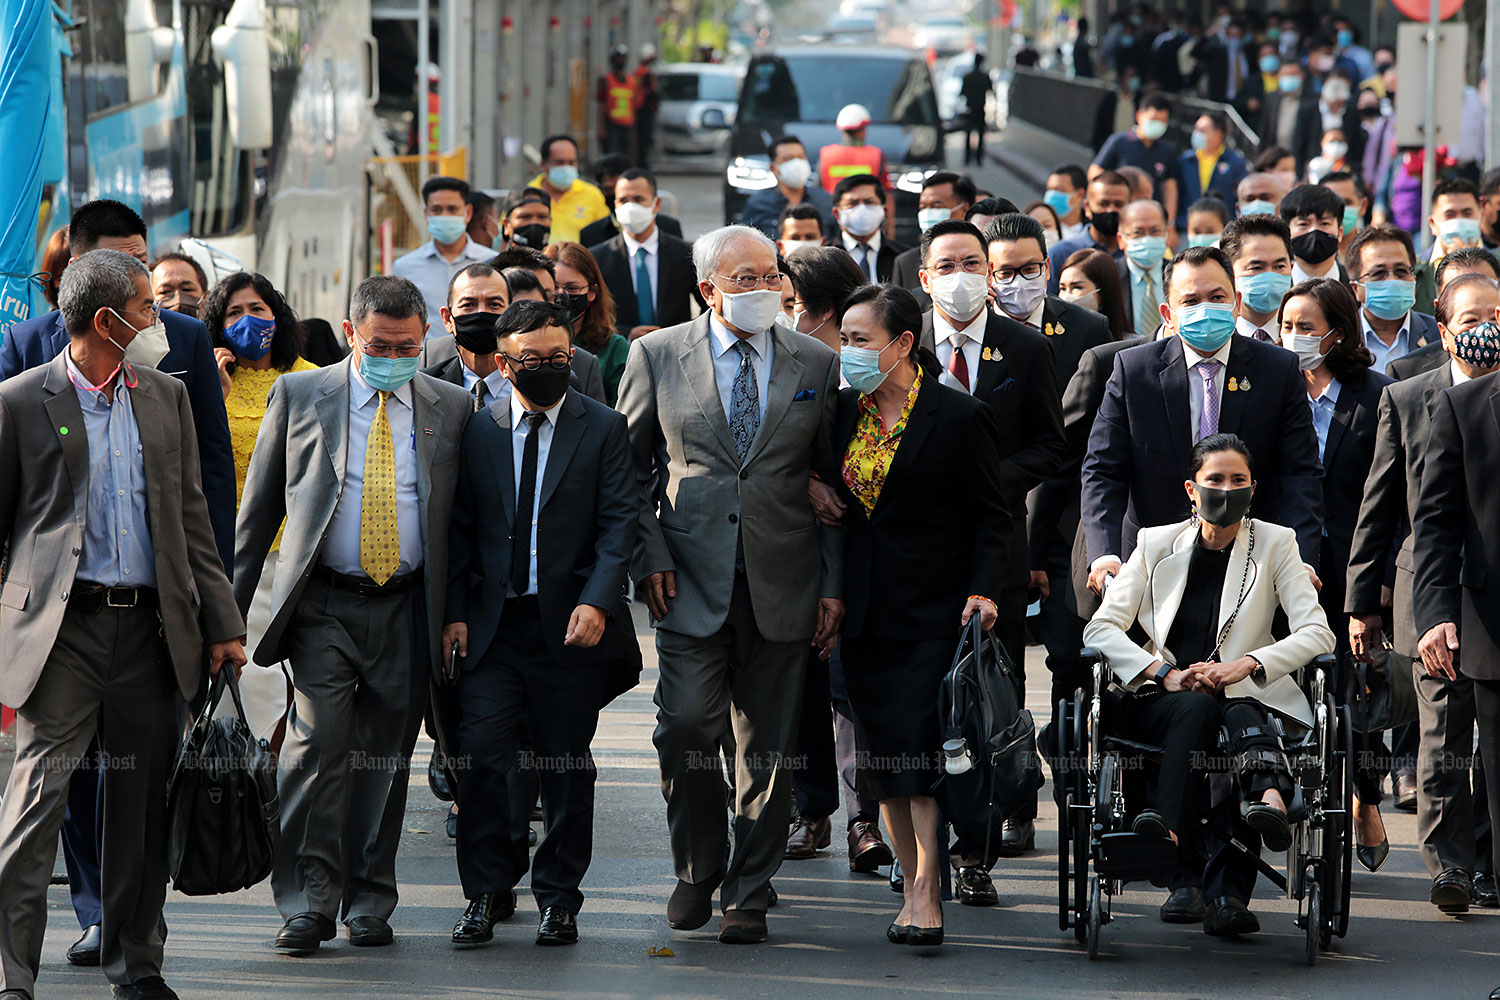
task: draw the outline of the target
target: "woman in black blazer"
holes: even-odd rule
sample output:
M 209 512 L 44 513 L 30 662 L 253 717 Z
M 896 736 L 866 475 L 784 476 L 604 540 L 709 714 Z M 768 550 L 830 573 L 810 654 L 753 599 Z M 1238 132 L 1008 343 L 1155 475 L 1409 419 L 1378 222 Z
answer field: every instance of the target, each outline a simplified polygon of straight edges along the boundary
M 1338 643 L 1336 651 L 1342 666 L 1350 667 L 1349 616 L 1345 611 L 1346 580 L 1355 525 L 1374 454 L 1381 392 L 1393 380 L 1369 369 L 1374 357 L 1364 345 L 1358 304 L 1345 284 L 1330 279 L 1312 279 L 1289 289 L 1280 306 L 1281 344 L 1298 355 L 1307 388 L 1323 471 L 1324 528 L 1320 553 L 1320 599 Z M 1366 870 L 1377 871 L 1390 851 L 1379 809 L 1382 777 L 1389 764 L 1382 731 L 1356 736 L 1362 764 L 1354 773 L 1357 802 L 1355 816 L 1356 854 Z
M 940 385 L 935 360 L 917 348 L 923 318 L 914 296 L 899 287 L 871 285 L 857 290 L 844 305 L 841 318 L 841 368 L 851 387 L 840 392 L 836 449 L 841 464 L 825 474 L 845 503 L 845 617 L 840 640 L 848 693 L 864 752 L 856 780 L 881 802 L 881 811 L 905 877 L 905 904 L 886 934 L 895 944 L 941 944 L 939 810 L 931 791 L 941 759 L 937 695 L 961 629 L 976 613 L 987 631 L 996 619 L 994 596 L 1002 590 L 1013 518 L 1003 502 L 996 421 L 988 407 L 965 393 Z

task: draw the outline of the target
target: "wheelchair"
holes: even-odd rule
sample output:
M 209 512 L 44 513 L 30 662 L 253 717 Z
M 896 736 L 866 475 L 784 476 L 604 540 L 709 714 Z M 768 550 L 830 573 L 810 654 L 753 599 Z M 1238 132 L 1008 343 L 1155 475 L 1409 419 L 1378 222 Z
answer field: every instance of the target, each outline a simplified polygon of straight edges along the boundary
M 1162 748 L 1108 735 L 1102 695 L 1112 678 L 1102 653 L 1087 647 L 1080 654 L 1093 673 L 1092 693 L 1079 689 L 1072 700 L 1060 700 L 1053 726 L 1057 780 L 1065 793 L 1059 812 L 1058 905 L 1060 931 L 1071 931 L 1092 960 L 1097 959 L 1102 928 L 1111 922 L 1111 901 L 1128 882 L 1154 880 L 1163 885 L 1177 865 L 1177 846 L 1166 839 L 1131 832 L 1131 820 L 1141 808 L 1129 758 L 1152 763 L 1162 760 Z M 1283 872 L 1257 857 L 1259 873 L 1298 903 L 1296 926 L 1305 931 L 1305 958 L 1310 966 L 1348 929 L 1350 906 L 1350 877 L 1353 848 L 1353 729 L 1347 707 L 1337 706 L 1330 686 L 1335 656 L 1322 655 L 1300 671 L 1299 682 L 1313 709 L 1314 725 L 1308 732 L 1282 738 L 1295 790 L 1287 808 L 1292 834 Z M 1204 818 L 1203 825 L 1217 841 L 1223 840 Z M 1232 849 L 1249 850 L 1231 839 Z

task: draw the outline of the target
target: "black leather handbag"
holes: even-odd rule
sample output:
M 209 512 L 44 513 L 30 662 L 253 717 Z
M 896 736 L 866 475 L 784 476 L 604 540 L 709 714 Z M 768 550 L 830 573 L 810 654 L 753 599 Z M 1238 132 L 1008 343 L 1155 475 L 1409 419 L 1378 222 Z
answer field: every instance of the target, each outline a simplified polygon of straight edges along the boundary
M 1348 706 L 1354 731 L 1361 734 L 1387 730 L 1414 721 L 1417 717 L 1417 700 L 1415 683 L 1408 659 L 1403 656 L 1393 656 L 1389 645 L 1373 651 L 1371 664 L 1361 663 L 1346 653 L 1343 672 L 1342 703 Z
M 170 780 L 168 798 L 169 862 L 173 888 L 188 895 L 209 895 L 233 892 L 257 884 L 270 874 L 279 831 L 276 761 L 266 740 L 255 738 L 246 719 L 235 673 L 227 663 L 214 679 L 202 709 L 187 734 Z M 215 720 L 214 712 L 226 687 L 232 696 L 237 714 Z

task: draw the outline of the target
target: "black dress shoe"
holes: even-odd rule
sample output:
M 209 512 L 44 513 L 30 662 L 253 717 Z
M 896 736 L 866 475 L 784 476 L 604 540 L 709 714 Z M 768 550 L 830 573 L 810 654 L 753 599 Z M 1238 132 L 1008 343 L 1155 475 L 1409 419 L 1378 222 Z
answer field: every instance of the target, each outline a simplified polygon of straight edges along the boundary
M 449 839 L 456 839 L 458 827 L 459 813 L 450 809 L 445 819 L 445 831 Z
M 1221 896 L 1207 902 L 1203 921 L 1205 933 L 1216 937 L 1228 937 L 1250 934 L 1260 930 L 1258 919 L 1248 908 L 1244 901 L 1235 897 Z
M 528 830 L 528 847 L 532 848 L 536 847 L 539 839 L 537 831 L 533 828 Z
M 576 944 L 579 938 L 576 915 L 560 906 L 548 906 L 541 913 L 536 940 L 536 945 L 549 946 L 556 946 Z
M 725 911 L 721 918 L 719 938 L 720 943 L 733 944 L 757 944 L 767 940 L 766 914 L 760 911 L 741 909 L 731 909 Z
M 178 995 L 168 987 L 160 976 L 150 976 L 126 985 L 113 985 L 112 994 L 116 1000 L 178 1000 Z
M 887 940 L 894 944 L 905 945 L 908 943 L 908 938 L 912 928 L 910 924 L 899 924 L 892 922 L 888 927 L 886 934 Z
M 100 925 L 94 923 L 84 930 L 80 938 L 69 947 L 66 953 L 67 960 L 71 965 L 92 967 L 100 965 L 101 938 Z
M 904 874 L 898 861 L 893 860 L 891 864 L 891 871 L 889 877 L 889 886 L 892 892 L 899 894 L 904 894 Z
M 1433 881 L 1430 891 L 1429 901 L 1443 913 L 1458 913 L 1467 912 L 1473 893 L 1473 885 L 1471 877 L 1464 870 L 1455 868 L 1443 871 Z
M 454 945 L 471 946 L 485 943 L 493 939 L 493 924 L 507 919 L 514 913 L 516 902 L 514 891 L 504 893 L 496 892 L 482 893 L 470 901 L 466 910 L 454 927 L 451 938 Z
M 1356 855 L 1361 865 L 1369 872 L 1377 872 L 1386 860 L 1389 854 L 1389 843 L 1388 838 L 1383 838 L 1380 844 L 1372 846 L 1356 845 Z
M 679 880 L 669 900 L 667 907 L 667 921 L 670 927 L 677 930 L 695 930 L 705 925 L 711 919 L 713 894 L 720 883 L 722 876 L 717 876 L 704 882 L 692 883 Z
M 1160 908 L 1159 915 L 1163 922 L 1177 924 L 1189 924 L 1203 921 L 1205 914 L 1205 903 L 1201 889 L 1194 887 L 1181 887 L 1171 891 L 1167 899 Z
M 954 891 L 960 903 L 967 906 L 983 907 L 997 905 L 998 896 L 990 875 L 980 866 L 968 866 L 959 869 L 954 882 Z
M 1497 896 L 1497 889 L 1495 877 L 1488 873 L 1476 873 L 1473 879 L 1472 898 L 1474 905 L 1485 908 L 1495 908 L 1500 907 L 1500 896 Z
M 779 896 L 773 884 L 768 881 L 767 888 L 767 907 L 770 908 L 777 906 L 779 902 Z
M 347 922 L 348 936 L 351 945 L 362 947 L 376 947 L 390 944 L 393 940 L 393 930 L 387 921 L 379 917 L 366 915 L 349 918 Z
M 1393 795 L 1395 807 L 1400 810 L 1408 812 L 1415 812 L 1417 808 L 1417 799 L 1418 783 L 1415 775 L 1402 773 L 1395 776 L 1393 780 Z
M 1274 853 L 1282 853 L 1288 850 L 1292 841 L 1292 832 L 1286 812 L 1282 809 L 1264 802 L 1253 802 L 1246 805 L 1244 815 L 1245 822 L 1260 835 L 1265 848 Z
M 1132 824 L 1132 832 L 1139 835 L 1149 836 L 1170 839 L 1169 829 L 1160 813 L 1155 810 L 1144 810 L 1136 816 Z
M 1001 857 L 1019 857 L 1034 849 L 1035 839 L 1035 829 L 1034 822 L 1030 820 L 1006 820 L 1003 827 L 1003 836 L 996 850 L 997 855 Z
M 295 915 L 287 920 L 275 940 L 275 947 L 292 955 L 304 955 L 316 952 L 321 942 L 331 940 L 336 936 L 336 926 L 334 921 L 318 913 L 306 912 Z
M 453 802 L 453 794 L 446 771 L 440 766 L 439 753 L 435 752 L 430 756 L 427 772 L 429 787 L 435 797 L 441 801 Z

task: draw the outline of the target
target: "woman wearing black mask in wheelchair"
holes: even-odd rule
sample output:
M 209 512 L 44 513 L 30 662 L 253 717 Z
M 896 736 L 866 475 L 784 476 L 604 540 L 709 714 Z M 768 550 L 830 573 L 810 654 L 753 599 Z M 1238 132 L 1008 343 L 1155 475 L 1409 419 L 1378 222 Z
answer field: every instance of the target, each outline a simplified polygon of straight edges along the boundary
M 1274 727 L 1278 724 L 1295 733 L 1312 725 L 1312 711 L 1293 674 L 1321 654 L 1333 652 L 1335 641 L 1290 529 L 1247 516 L 1254 488 L 1252 459 L 1242 439 L 1229 433 L 1206 437 L 1193 448 L 1186 490 L 1194 516 L 1183 523 L 1142 529 L 1135 551 L 1106 591 L 1101 608 L 1084 629 L 1084 642 L 1102 652 L 1116 681 L 1135 696 L 1113 699 L 1114 720 L 1106 728 L 1139 741 L 1162 744 L 1165 752 L 1155 805 L 1138 816 L 1133 830 L 1194 841 L 1185 822 L 1201 803 L 1181 804 L 1183 799 L 1207 795 L 1202 781 L 1188 781 L 1180 792 L 1168 784 L 1193 775 L 1202 761 L 1186 759 L 1202 746 L 1201 722 L 1191 709 L 1176 719 L 1142 711 L 1134 703 L 1163 697 L 1155 691 L 1196 693 L 1213 697 L 1216 710 L 1209 724 L 1209 750 L 1213 751 L 1212 732 L 1220 725 L 1227 731 L 1229 768 L 1237 774 L 1244 801 L 1238 811 L 1216 812 L 1214 826 L 1252 848 L 1249 853 L 1236 850 L 1217 837 L 1202 845 L 1210 856 L 1203 873 L 1206 933 L 1223 936 L 1256 932 L 1259 923 L 1247 906 L 1257 875 L 1255 862 L 1260 842 L 1273 851 L 1286 851 L 1292 838 L 1286 809 L 1294 791 L 1290 765 Z M 1290 634 L 1274 640 L 1271 626 L 1278 610 L 1286 613 Z M 1144 649 L 1126 634 L 1138 624 L 1150 641 Z

